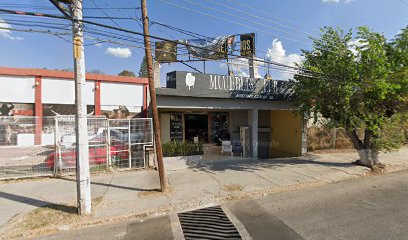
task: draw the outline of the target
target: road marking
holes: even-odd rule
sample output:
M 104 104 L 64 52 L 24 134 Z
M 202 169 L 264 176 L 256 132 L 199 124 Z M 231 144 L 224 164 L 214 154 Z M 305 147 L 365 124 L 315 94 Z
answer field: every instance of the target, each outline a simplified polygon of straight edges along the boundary
M 224 212 L 237 229 L 243 240 L 252 240 L 252 238 L 247 231 L 244 226 L 238 219 L 229 209 L 226 205 L 227 204 L 221 204 L 221 208 L 222 208 Z

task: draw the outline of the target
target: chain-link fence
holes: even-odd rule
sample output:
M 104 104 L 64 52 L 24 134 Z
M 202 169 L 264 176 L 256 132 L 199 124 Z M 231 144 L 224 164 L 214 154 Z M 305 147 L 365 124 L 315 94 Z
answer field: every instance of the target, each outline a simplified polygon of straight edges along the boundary
M 108 140 L 110 144 L 110 165 L 114 168 L 144 168 L 146 163 L 146 158 L 145 153 L 146 147 L 153 147 L 153 136 L 152 119 L 146 118 L 141 118 L 139 119 L 115 119 L 109 120 Z
M 53 175 L 53 169 L 47 166 L 45 161 L 48 157 L 48 155 L 53 153 L 55 149 L 54 121 L 54 117 L 45 117 L 41 118 L 37 117 L 0 117 L 0 179 L 11 178 L 47 175 Z
M 61 174 L 75 173 L 76 161 L 75 116 L 57 116 L 53 117 L 0 117 L 0 179 L 4 179 Z M 110 120 L 100 117 L 88 117 L 89 164 L 91 172 L 103 171 L 123 168 L 127 169 L 144 168 L 146 164 L 146 147 L 153 148 L 153 131 L 151 119 L 118 119 Z

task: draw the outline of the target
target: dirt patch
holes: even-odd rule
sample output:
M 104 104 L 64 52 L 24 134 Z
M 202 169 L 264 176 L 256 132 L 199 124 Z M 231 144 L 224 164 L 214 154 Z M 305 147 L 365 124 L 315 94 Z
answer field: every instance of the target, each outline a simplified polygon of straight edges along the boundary
M 237 184 L 232 184 L 228 185 L 224 185 L 224 190 L 230 192 L 238 192 L 243 190 L 244 186 Z
M 143 191 L 138 194 L 138 197 L 141 198 L 155 197 L 163 195 L 167 196 L 173 194 L 175 192 L 175 188 L 170 186 L 168 186 L 166 192 L 163 192 L 159 189 L 155 189 Z
M 81 222 L 86 222 L 92 219 L 92 215 L 86 216 L 79 216 L 77 213 L 77 208 L 75 204 L 69 204 L 65 205 L 61 204 L 50 204 L 45 206 L 37 208 L 29 213 L 23 217 L 19 219 L 15 219 L 11 224 L 11 230 L 6 238 L 15 239 L 23 239 L 33 237 L 35 236 L 48 234 L 56 231 L 63 226 L 67 226 L 80 223 Z M 103 196 L 92 199 L 92 206 L 95 207 L 103 200 Z

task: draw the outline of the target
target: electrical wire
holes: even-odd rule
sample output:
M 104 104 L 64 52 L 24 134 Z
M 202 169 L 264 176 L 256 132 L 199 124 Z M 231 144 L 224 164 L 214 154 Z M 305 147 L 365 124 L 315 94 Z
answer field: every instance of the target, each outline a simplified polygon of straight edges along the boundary
M 226 1 L 245 7 L 253 11 L 255 11 L 264 15 L 266 15 L 279 20 L 285 21 L 299 27 L 306 28 L 314 32 L 319 33 L 319 31 L 306 26 L 300 24 L 292 20 L 287 19 L 276 15 L 272 14 L 269 12 L 255 8 L 255 7 L 245 4 L 235 0 L 226 0 Z
M 182 0 L 182 1 L 190 3 L 190 4 L 198 6 L 202 8 L 209 9 L 209 10 L 218 12 L 224 15 L 227 15 L 241 19 L 247 22 L 251 23 L 267 28 L 284 33 L 285 34 L 294 36 L 293 33 L 274 27 L 271 26 L 263 23 L 261 23 L 249 18 L 243 17 L 239 15 L 234 14 L 230 12 L 225 11 L 203 5 L 190 0 Z M 308 39 L 304 37 L 300 37 L 307 40 L 309 40 Z
M 62 37 L 62 36 L 66 36 L 71 35 L 71 32 L 55 32 L 48 30 L 43 31 L 39 30 L 30 29 L 26 29 L 8 28 L 0 27 L 0 29 L 5 30 L 23 32 L 39 33 L 43 33 L 53 35 L 71 44 L 74 43 L 73 42 Z M 83 46 L 89 46 L 94 45 L 98 43 L 108 43 L 116 45 L 124 46 L 136 49 L 145 49 L 144 46 L 122 43 L 117 41 L 113 41 L 109 39 L 105 39 L 90 37 L 85 38 L 97 41 L 97 43 L 86 44 Z M 269 67 L 267 68 L 263 66 L 257 66 L 258 69 L 266 69 L 270 70 L 271 69 L 276 70 L 280 72 L 299 75 L 299 76 L 303 76 L 313 78 L 322 78 L 312 75 L 308 74 L 300 73 L 296 71 L 292 71 L 287 69 L 283 69 L 278 67 Z M 238 66 L 243 66 L 248 67 L 247 62 L 243 61 L 240 61 L 240 59 L 232 59 L 237 62 L 230 62 L 224 63 L 223 60 L 218 60 L 206 58 L 200 58 L 200 60 L 207 60 L 215 62 L 220 62 L 228 65 L 232 65 L 233 67 Z M 173 53 L 168 51 L 162 50 L 158 50 L 162 52 Z M 180 63 L 185 64 L 186 61 L 177 61 Z M 256 58 L 254 61 L 257 62 Z M 189 54 L 184 54 L 187 55 Z
M 211 0 L 203 0 L 209 2 L 210 2 L 219 6 L 233 10 L 239 12 L 243 13 L 253 18 L 255 18 L 264 21 L 269 22 L 273 24 L 293 30 L 309 36 L 313 36 L 318 37 L 318 35 L 301 30 L 300 29 L 289 26 L 263 17 L 258 16 L 260 15 L 251 14 L 247 12 L 240 9 L 236 8 Z
M 227 19 L 214 15 L 208 13 L 202 12 L 198 10 L 187 7 L 171 2 L 163 0 L 160 0 L 161 2 L 180 8 L 194 12 L 210 17 L 220 20 L 237 25 L 261 32 L 266 34 L 271 35 L 275 37 L 281 38 L 295 42 L 303 44 L 305 44 L 304 42 L 291 38 L 283 36 L 263 30 L 263 29 L 256 28 L 249 25 L 244 24 L 231 20 Z
M 256 61 L 260 62 L 265 63 L 284 68 L 297 70 L 302 71 L 309 74 L 314 74 L 326 77 L 335 78 L 334 76 L 329 76 L 323 73 L 291 66 L 272 61 L 258 60 Z M 4 12 L 14 14 L 27 16 L 26 15 L 41 17 L 44 17 L 61 19 L 65 19 L 72 20 L 64 16 L 48 14 L 40 13 L 26 12 L 16 11 L 5 9 L 0 9 L 0 12 Z M 107 25 L 86 20 L 77 20 L 84 24 L 84 23 L 89 24 L 100 27 L 106 28 L 123 32 L 137 35 L 142 36 L 147 36 L 145 34 L 117 27 Z M 160 37 L 151 35 L 148 35 L 153 39 L 165 41 L 174 43 L 185 46 L 192 46 L 192 45 Z M 229 53 L 228 56 L 241 57 L 238 55 Z M 206 50 L 205 48 L 194 46 L 195 48 Z M 243 57 L 248 59 L 250 57 Z M 213 51 L 216 52 L 218 51 Z

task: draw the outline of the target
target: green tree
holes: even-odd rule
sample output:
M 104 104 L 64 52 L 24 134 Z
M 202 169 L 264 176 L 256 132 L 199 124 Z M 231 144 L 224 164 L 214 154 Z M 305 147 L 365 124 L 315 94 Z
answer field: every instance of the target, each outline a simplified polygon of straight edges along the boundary
M 117 75 L 119 76 L 134 77 L 136 77 L 135 73 L 131 71 L 125 70 L 124 70 Z
M 139 77 L 147 78 L 148 76 L 147 61 L 146 56 L 144 56 L 140 66 L 139 73 Z
M 344 127 L 360 157 L 357 163 L 372 168 L 383 166 L 378 159 L 378 152 L 398 148 L 399 144 L 383 131 L 389 124 L 395 114 L 407 110 L 408 75 L 407 68 L 408 55 L 406 50 L 407 42 L 407 27 L 392 41 L 388 43 L 383 35 L 371 31 L 366 27 L 358 27 L 355 39 L 352 30 L 346 31 L 329 27 L 324 27 L 319 38 L 312 38 L 313 44 L 313 50 L 303 50 L 304 61 L 299 66 L 303 68 L 300 74 L 295 75 L 292 85 L 296 95 L 294 102 L 301 112 L 313 117 L 316 122 L 319 115 L 329 120 L 337 127 Z M 310 70 L 323 73 L 315 77 L 306 76 Z M 398 48 L 405 48 L 405 53 L 401 52 Z

